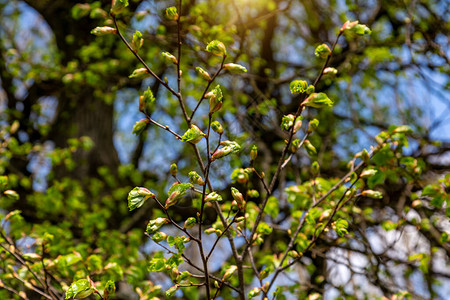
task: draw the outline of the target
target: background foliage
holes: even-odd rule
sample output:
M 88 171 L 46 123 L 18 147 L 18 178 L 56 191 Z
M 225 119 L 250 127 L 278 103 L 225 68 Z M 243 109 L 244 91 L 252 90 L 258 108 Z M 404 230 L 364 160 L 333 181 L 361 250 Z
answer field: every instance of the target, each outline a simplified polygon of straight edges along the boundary
M 307 131 L 309 121 L 316 118 L 320 124 L 308 138 L 318 154 L 310 156 L 306 149 L 297 150 L 277 179 L 258 232 L 263 238 L 250 248 L 259 275 L 252 271 L 251 258 L 245 257 L 245 295 L 271 279 L 298 223 L 305 222 L 293 249 L 303 256 L 276 280 L 280 299 L 316 297 L 359 299 L 408 294 L 413 298 L 443 299 L 448 294 L 449 262 L 448 224 L 449 150 L 449 6 L 447 1 L 312 1 L 253 0 L 207 1 L 185 0 L 179 10 L 181 29 L 176 21 L 164 17 L 165 8 L 179 3 L 168 1 L 133 1 L 117 19 L 120 30 L 129 41 L 138 29 L 145 39 L 139 53 L 159 78 L 166 79 L 170 87 L 177 87 L 177 66 L 160 55 L 163 50 L 177 55 L 177 40 L 181 38 L 182 95 L 189 114 L 194 110 L 207 84 L 195 69 L 201 67 L 214 76 L 222 59 L 203 50 L 211 40 L 221 40 L 228 50 L 227 63 L 236 62 L 247 68 L 248 73 L 221 72 L 211 87 L 220 84 L 224 97 L 222 108 L 213 117 L 224 127 L 224 139 L 238 142 L 241 152 L 216 161 L 211 166 L 211 183 L 224 199 L 222 210 L 230 211 L 232 185 L 244 193 L 250 188 L 259 194 L 247 201 L 247 218 L 252 224 L 266 193 L 262 180 L 241 170 L 252 166 L 269 181 L 275 172 L 288 133 L 280 128 L 283 116 L 296 113 L 300 99 L 289 91 L 292 80 L 305 80 L 312 85 L 325 61 L 313 54 L 320 43 L 331 45 L 345 20 L 358 20 L 372 29 L 371 36 L 340 38 L 329 63 L 339 73 L 325 75 L 315 88 L 335 101 L 334 108 L 304 110 L 302 133 Z M 153 119 L 181 135 L 188 129 L 177 99 L 156 79 L 128 79 L 133 70 L 143 67 L 116 35 L 94 36 L 89 32 L 97 26 L 114 26 L 109 15 L 110 1 L 54 1 L 0 1 L 0 150 L 1 228 L 0 299 L 60 297 L 72 282 L 90 276 L 101 293 L 115 283 L 115 299 L 162 297 L 178 277 L 166 269 L 168 254 L 144 234 L 148 220 L 166 216 L 156 201 L 148 201 L 138 210 L 128 212 L 127 195 L 135 186 L 147 187 L 162 200 L 175 180 L 170 174 L 171 163 L 177 163 L 179 181 L 188 182 L 188 173 L 194 170 L 203 175 L 190 144 L 176 141 L 171 133 L 151 124 L 139 136 L 131 135 L 133 124 L 144 116 L 138 111 L 138 97 L 150 88 L 156 99 L 147 112 Z M 307 210 L 349 172 L 354 155 L 379 144 L 380 138 L 388 144 L 381 143 L 366 170 L 375 170 L 354 185 L 358 189 L 351 201 L 345 201 L 335 217 L 332 213 L 349 184 L 344 185 L 313 210 Z M 200 204 L 197 193 L 191 192 L 169 210 L 172 219 L 182 227 L 186 218 L 195 217 Z M 236 263 L 226 241 L 218 242 L 209 270 L 220 281 L 228 268 Z M 214 207 L 205 206 L 203 227 L 221 230 Z M 208 127 L 208 106 L 205 100 L 195 113 L 195 124 L 203 130 Z M 175 293 L 175 297 L 194 299 L 206 297 L 204 289 L 186 287 Z M 200 266 L 201 259 L 191 240 L 183 254 Z M 239 295 L 233 288 L 223 286 L 219 295 L 225 299 Z M 382 199 L 374 199 L 360 192 L 368 189 L 381 192 Z M 322 229 L 332 215 L 329 232 L 316 237 L 315 230 Z M 161 228 L 170 236 L 180 236 L 172 224 Z M 258 158 L 251 165 L 249 152 L 254 144 L 258 149 Z M 204 160 L 207 152 L 204 140 L 197 145 Z M 238 249 L 247 247 L 242 237 L 235 238 Z M 214 244 L 214 234 L 203 237 L 206 245 Z M 183 262 L 179 270 L 199 271 Z M 311 169 L 313 160 L 320 164 L 320 174 Z M 238 275 L 226 281 L 238 288 Z M 184 247 L 174 238 L 166 246 Z M 217 144 L 217 135 L 211 132 L 211 139 Z M 411 130 L 390 125 L 408 125 Z

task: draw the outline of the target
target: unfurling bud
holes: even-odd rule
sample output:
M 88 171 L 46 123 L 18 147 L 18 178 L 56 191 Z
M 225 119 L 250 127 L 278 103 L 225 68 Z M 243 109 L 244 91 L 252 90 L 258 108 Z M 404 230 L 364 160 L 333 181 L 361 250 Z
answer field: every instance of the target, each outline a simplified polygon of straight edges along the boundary
M 206 136 L 196 125 L 191 125 L 191 128 L 184 133 L 181 140 L 185 142 L 190 142 L 194 144 L 197 144 L 202 138 Z
M 253 298 L 257 296 L 261 293 L 261 288 L 255 287 L 248 293 L 248 298 Z
M 151 115 L 150 114 L 152 110 L 152 105 L 155 100 L 156 100 L 150 88 L 150 86 L 143 94 L 143 95 L 139 97 L 139 109 L 140 111 L 149 115 Z
M 133 125 L 132 133 L 138 135 L 142 133 L 146 126 L 150 121 L 146 118 L 145 119 L 141 119 L 141 120 L 136 122 L 134 126 Z
M 165 205 L 165 209 L 169 208 L 171 206 L 175 205 L 187 192 L 192 186 L 192 184 L 188 183 L 174 183 L 168 192 L 169 197 L 167 199 Z
M 236 201 L 237 205 L 240 209 L 243 209 L 245 205 L 245 202 L 243 196 L 239 191 L 239 190 L 233 187 L 231 187 L 231 191 L 233 199 Z
M 309 134 L 313 132 L 318 127 L 319 123 L 320 122 L 316 119 L 314 119 L 310 121 L 308 125 L 307 133 Z
M 155 196 L 156 195 L 149 190 L 145 188 L 141 187 L 136 187 L 128 193 L 128 207 L 130 211 L 131 211 L 142 206 L 149 198 L 154 198 Z
M 348 30 L 352 28 L 360 22 L 358 21 L 356 21 L 350 22 L 348 19 L 343 25 L 340 30 L 342 33 L 344 30 Z
M 177 8 L 173 6 L 172 7 L 168 7 L 165 11 L 165 16 L 167 19 L 175 21 L 178 20 L 179 16 L 177 12 Z
M 287 255 L 292 258 L 296 258 L 299 257 L 299 253 L 297 251 L 293 250 L 292 250 L 290 251 L 289 251 Z
M 313 85 L 309 85 L 306 91 L 307 94 L 309 95 L 315 92 L 315 86 Z
M 163 232 L 157 232 L 152 236 L 152 240 L 156 242 L 157 243 L 161 242 L 162 241 L 167 239 L 168 235 Z
M 363 36 L 368 34 L 372 34 L 370 28 L 363 24 L 357 24 L 360 22 L 356 21 L 352 22 L 348 21 L 347 20 L 341 28 L 340 33 L 344 32 L 347 36 L 353 37 L 358 36 Z
M 145 68 L 138 68 L 140 69 L 135 69 L 131 75 L 129 75 L 129 78 L 132 78 L 141 79 L 146 77 L 149 76 L 149 73 L 147 69 Z
M 13 200 L 19 200 L 19 195 L 16 191 L 12 190 L 7 190 L 2 193 L 10 199 Z
M 306 92 L 308 87 L 308 83 L 306 81 L 300 80 L 295 80 L 290 83 L 290 90 L 292 94 L 300 94 Z
M 320 44 L 322 45 L 317 46 L 315 50 L 315 56 L 316 56 L 323 59 L 327 58 L 331 53 L 331 51 L 328 45 L 324 44 Z
M 324 69 L 323 74 L 326 75 L 336 75 L 338 72 L 338 70 L 334 68 L 330 67 L 328 67 Z
M 216 229 L 211 227 L 211 228 L 206 229 L 204 232 L 208 235 L 213 234 L 211 233 L 216 233 Z
M 311 169 L 314 176 L 315 178 L 318 174 L 319 176 L 320 167 L 318 162 L 316 161 L 312 163 Z
M 249 178 L 249 173 L 247 172 L 242 168 L 238 168 L 232 171 L 231 178 L 233 183 L 235 182 L 244 183 L 248 182 Z
M 195 226 L 196 222 L 197 223 L 195 218 L 194 217 L 190 217 L 185 221 L 184 226 L 185 229 L 189 229 Z
M 165 224 L 169 222 L 169 220 L 165 218 L 156 218 L 158 219 L 150 220 L 147 226 L 146 231 L 148 234 L 152 234 L 156 232 Z
M 317 153 L 316 149 L 309 140 L 305 140 L 303 145 L 306 150 L 308 154 L 309 155 L 313 157 L 317 155 Z
M 122 12 L 129 4 L 128 5 L 128 0 L 112 0 L 111 8 L 110 12 L 112 15 L 116 15 Z
M 361 153 L 361 158 L 365 164 L 369 164 L 370 162 L 370 155 L 366 149 L 363 149 Z
M 177 169 L 178 171 L 177 166 L 175 163 L 172 163 L 170 167 L 170 174 L 175 177 L 177 174 Z
M 209 73 L 200 67 L 197 67 L 196 69 L 203 78 L 204 79 L 209 82 L 211 81 L 211 78 Z
M 169 288 L 166 292 L 166 297 L 171 297 L 176 293 L 179 288 L 179 285 L 177 284 Z
M 118 31 L 114 28 L 108 26 L 104 26 L 102 27 L 97 27 L 93 29 L 92 29 L 90 33 L 94 35 L 99 36 L 111 34 L 116 34 L 117 32 Z
M 289 149 L 292 153 L 296 153 L 298 149 L 300 144 L 300 140 L 298 139 L 296 139 L 292 141 L 290 147 L 290 149 Z
M 362 197 L 363 196 L 375 199 L 382 199 L 383 197 L 382 193 L 378 191 L 368 190 L 366 190 L 361 193 Z
M 253 145 L 251 149 L 250 154 L 251 161 L 254 161 L 257 157 L 257 146 L 255 145 Z
M 322 108 L 327 106 L 330 107 L 334 105 L 334 102 L 328 98 L 328 96 L 324 93 L 313 93 L 304 101 L 303 101 L 301 105 L 304 106 L 312 107 L 317 108 Z
M 223 146 L 223 147 L 215 151 L 211 157 L 211 161 L 221 158 L 232 153 L 235 153 L 240 151 L 241 147 L 236 142 L 232 141 L 224 141 L 219 144 Z
M 287 131 L 291 128 L 294 123 L 295 117 L 294 115 L 290 114 L 282 117 L 282 119 L 281 128 Z
M 247 69 L 241 65 L 232 63 L 227 63 L 229 64 L 224 64 L 223 68 L 231 72 L 238 73 L 246 73 L 247 71 Z
M 360 175 L 361 178 L 367 178 L 372 176 L 376 174 L 377 172 L 377 170 L 375 169 L 367 169 L 369 170 L 364 170 Z
M 222 102 L 223 96 L 220 86 L 221 85 L 217 85 L 212 91 L 206 94 L 205 93 L 205 98 L 209 99 L 210 108 L 209 113 L 210 111 L 210 114 L 215 112 L 219 110 L 222 106 Z
M 235 265 L 231 265 L 225 272 L 222 278 L 222 281 L 224 281 L 228 280 L 237 269 L 237 266 Z
M 170 62 L 174 64 L 178 64 L 178 61 L 176 57 L 168 52 L 162 52 L 161 54 L 165 59 L 168 62 Z
M 138 51 L 143 45 L 144 41 L 142 33 L 140 31 L 136 31 L 133 35 L 133 37 L 131 43 L 131 47 L 134 52 L 138 52 Z
M 197 172 L 193 171 L 192 171 L 188 173 L 188 175 L 189 179 L 192 184 L 204 185 L 204 182 L 200 175 Z
M 219 202 L 223 200 L 221 196 L 217 193 L 216 192 L 212 192 L 208 194 L 205 198 L 205 202 Z
M 259 192 L 256 190 L 248 190 L 247 193 L 248 196 L 252 198 L 258 198 L 259 196 Z
M 221 124 L 217 121 L 215 121 L 211 123 L 211 128 L 217 133 L 221 135 L 222 133 L 223 135 L 223 128 Z
M 219 56 L 226 56 L 227 54 L 225 45 L 221 42 L 217 40 L 212 40 L 206 47 L 206 51 Z

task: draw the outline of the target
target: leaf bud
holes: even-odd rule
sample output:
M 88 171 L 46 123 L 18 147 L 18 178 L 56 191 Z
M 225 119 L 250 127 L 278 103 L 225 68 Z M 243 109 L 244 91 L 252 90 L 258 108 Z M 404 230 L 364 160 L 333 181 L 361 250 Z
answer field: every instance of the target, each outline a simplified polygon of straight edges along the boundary
M 146 118 L 137 121 L 133 127 L 132 132 L 134 134 L 138 135 L 142 133 L 146 126 L 150 121 Z
M 315 86 L 313 85 L 309 85 L 306 91 L 307 94 L 309 95 L 315 92 Z
M 209 82 L 212 80 L 209 73 L 200 67 L 197 67 L 196 69 L 198 73 L 202 76 L 202 78 Z
M 257 157 L 257 146 L 255 145 L 253 145 L 251 149 L 250 154 L 251 161 L 254 161 Z
M 244 202 L 243 196 L 239 191 L 239 190 L 233 187 L 231 187 L 231 191 L 233 199 L 235 200 L 237 204 L 240 209 L 243 209 L 245 205 L 245 200 Z
M 223 200 L 223 199 L 219 194 L 215 192 L 212 192 L 208 194 L 205 198 L 205 202 L 219 202 Z
M 9 199 L 17 201 L 18 199 L 19 201 L 19 195 L 16 191 L 12 190 L 7 190 L 2 193 L 9 198 Z
M 313 93 L 304 101 L 303 101 L 301 105 L 304 106 L 312 107 L 317 108 L 322 108 L 327 106 L 330 107 L 334 105 L 334 102 L 330 99 L 328 97 L 325 93 Z
M 221 42 L 217 40 L 212 40 L 206 47 L 206 51 L 207 51 L 215 55 L 222 56 L 226 56 L 227 54 L 225 45 Z
M 260 295 L 261 291 L 261 289 L 257 287 L 254 287 L 248 294 L 248 298 L 252 298 L 257 296 Z
M 314 119 L 310 121 L 308 125 L 307 133 L 309 134 L 313 132 L 318 127 L 319 123 L 320 122 L 316 119 Z
M 288 131 L 293 125 L 294 124 L 295 116 L 291 114 L 287 115 L 284 115 L 282 118 L 281 128 L 284 130 Z
M 306 150 L 308 154 L 309 155 L 313 157 L 317 155 L 317 153 L 316 149 L 309 140 L 305 140 L 303 145 Z
M 132 78 L 141 79 L 149 76 L 149 72 L 148 71 L 146 68 L 137 68 L 139 69 L 135 69 L 131 75 L 129 75 L 129 78 Z
M 323 59 L 327 58 L 331 53 L 331 50 L 328 45 L 324 44 L 320 44 L 322 45 L 317 46 L 315 50 L 315 56 Z
M 169 222 L 169 220 L 165 218 L 160 218 L 162 217 L 153 220 L 150 220 L 147 226 L 146 231 L 148 234 L 152 234 L 156 232 L 165 224 Z
M 295 80 L 290 83 L 290 90 L 292 94 L 296 95 L 297 94 L 305 93 L 308 87 L 308 83 L 306 81 L 302 80 Z
M 367 169 L 369 170 L 364 170 L 360 175 L 360 177 L 364 178 L 368 178 L 376 174 L 377 172 L 377 170 L 375 169 Z
M 170 167 L 170 174 L 175 177 L 177 174 L 178 169 L 176 163 L 172 163 Z
M 216 112 L 217 111 L 222 107 L 222 103 L 223 95 L 221 90 L 220 85 L 217 85 L 212 91 L 206 94 L 205 93 L 205 98 L 209 99 L 210 108 L 209 112 L 212 113 Z
M 195 218 L 194 217 L 190 217 L 185 221 L 184 226 L 185 229 L 189 229 L 193 227 L 194 227 L 197 222 Z
M 188 173 L 188 175 L 189 179 L 192 184 L 204 185 L 204 182 L 200 175 L 195 171 L 192 171 Z
M 231 72 L 238 73 L 246 73 L 247 71 L 247 69 L 241 65 L 233 63 L 227 63 L 229 64 L 224 64 L 223 67 L 226 71 L 227 70 Z
M 177 8 L 173 6 L 172 7 L 168 7 L 165 11 L 165 16 L 167 19 L 175 21 L 179 19 L 179 14 L 178 16 Z
M 179 285 L 177 284 L 169 288 L 166 292 L 166 297 L 171 297 L 176 293 L 179 288 Z
M 122 12 L 129 4 L 128 5 L 128 0 L 112 0 L 111 9 L 110 11 L 111 15 L 116 15 Z
M 332 67 L 328 67 L 324 69 L 323 74 L 326 75 L 336 75 L 338 72 L 338 70 Z
M 366 190 L 361 193 L 362 197 L 363 196 L 375 199 L 382 199 L 383 197 L 382 193 L 378 191 L 368 190 Z
M 204 232 L 208 235 L 209 235 L 216 232 L 216 229 L 211 227 L 211 228 L 206 229 Z
M 302 124 L 303 117 L 300 116 L 296 118 L 294 122 L 294 127 L 293 132 L 294 134 L 301 128 Z
M 136 31 L 133 35 L 131 43 L 131 47 L 134 52 L 138 52 L 138 51 L 143 45 L 144 41 L 142 33 L 140 31 Z
M 182 137 L 182 139 L 181 140 L 185 142 L 190 142 L 194 144 L 197 144 L 202 138 L 206 136 L 196 125 L 191 125 L 191 128 L 186 131 Z
M 237 269 L 237 266 L 236 265 L 232 265 L 227 269 L 226 269 L 222 279 L 222 281 L 224 281 L 228 280 Z
M 258 198 L 259 196 L 259 192 L 256 190 L 251 189 L 253 190 L 248 190 L 247 195 L 252 198 Z
M 217 121 L 215 121 L 211 123 L 211 128 L 217 133 L 221 135 L 222 133 L 223 135 L 223 128 L 221 124 Z
M 152 240 L 156 242 L 157 243 L 161 242 L 162 241 L 167 239 L 168 235 L 163 232 L 157 232 L 152 236 Z
M 361 153 L 361 158 L 364 162 L 365 164 L 369 164 L 370 162 L 370 155 L 366 149 L 363 149 Z
M 116 34 L 117 32 L 118 31 L 114 28 L 108 26 L 105 26 L 101 27 L 97 27 L 91 30 L 90 33 L 97 36 L 101 36 L 111 34 Z
M 312 164 L 312 172 L 315 178 L 319 173 L 320 169 L 319 163 L 316 161 L 315 160 Z
M 178 61 L 176 57 L 168 52 L 162 52 L 161 54 L 167 62 L 175 64 L 178 64 Z

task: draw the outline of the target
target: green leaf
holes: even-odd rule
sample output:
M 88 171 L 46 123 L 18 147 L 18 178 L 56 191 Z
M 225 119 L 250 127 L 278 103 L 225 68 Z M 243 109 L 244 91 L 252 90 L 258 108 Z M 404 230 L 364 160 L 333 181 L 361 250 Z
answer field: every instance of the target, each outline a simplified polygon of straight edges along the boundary
M 169 189 L 168 193 L 169 197 L 166 201 L 165 206 L 166 209 L 171 206 L 175 205 L 178 201 L 180 199 L 187 193 L 189 189 L 193 187 L 194 186 L 190 183 L 176 183 Z

